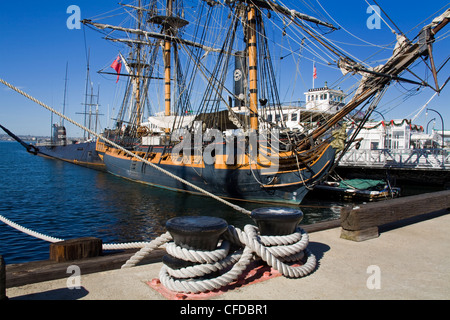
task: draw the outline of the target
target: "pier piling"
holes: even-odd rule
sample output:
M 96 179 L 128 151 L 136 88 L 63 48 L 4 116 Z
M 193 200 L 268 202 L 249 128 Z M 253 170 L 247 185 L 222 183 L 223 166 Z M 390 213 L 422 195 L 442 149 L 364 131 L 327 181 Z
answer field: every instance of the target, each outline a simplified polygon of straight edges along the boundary
M 63 262 L 87 258 L 100 256 L 102 253 L 102 240 L 97 238 L 91 237 L 87 237 L 83 238 L 73 239 L 58 242 L 50 244 L 50 260 L 58 262 Z
M 0 301 L 5 300 L 7 299 L 6 294 L 6 271 L 5 262 L 3 256 L 0 255 Z

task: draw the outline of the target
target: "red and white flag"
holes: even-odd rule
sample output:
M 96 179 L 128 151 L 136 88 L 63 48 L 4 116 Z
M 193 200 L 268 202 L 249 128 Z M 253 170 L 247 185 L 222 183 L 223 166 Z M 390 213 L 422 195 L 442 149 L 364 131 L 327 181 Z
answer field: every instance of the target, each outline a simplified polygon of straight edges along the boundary
M 317 79 L 317 70 L 315 65 L 314 63 L 313 74 L 313 79 Z
M 120 55 L 117 56 L 117 57 L 111 65 L 111 69 L 112 67 L 117 73 L 117 79 L 116 83 L 118 82 L 121 69 L 122 65 L 122 63 Z

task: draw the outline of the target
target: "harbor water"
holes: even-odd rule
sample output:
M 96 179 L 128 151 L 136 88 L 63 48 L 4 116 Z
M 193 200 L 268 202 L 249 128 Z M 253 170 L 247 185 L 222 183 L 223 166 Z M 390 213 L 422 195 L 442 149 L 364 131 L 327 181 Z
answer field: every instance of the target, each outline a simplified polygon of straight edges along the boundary
M 61 161 L 48 159 L 30 154 L 17 142 L 1 141 L 0 146 L 0 178 L 0 215 L 26 228 L 44 235 L 65 240 L 82 237 L 96 237 L 102 239 L 104 243 L 122 243 L 142 241 L 150 241 L 165 232 L 165 224 L 168 219 L 178 216 L 188 215 L 215 216 L 225 219 L 229 224 L 241 228 L 245 225 L 253 222 L 249 217 L 211 198 L 169 191 L 126 180 L 112 175 Z M 49 259 L 49 242 L 35 238 L 0 222 L 0 253 L 8 264 L 19 263 Z M 338 218 L 341 204 L 316 200 L 305 200 L 300 207 L 304 214 L 303 224 L 309 224 Z M 265 205 L 252 203 L 235 202 L 249 211 Z

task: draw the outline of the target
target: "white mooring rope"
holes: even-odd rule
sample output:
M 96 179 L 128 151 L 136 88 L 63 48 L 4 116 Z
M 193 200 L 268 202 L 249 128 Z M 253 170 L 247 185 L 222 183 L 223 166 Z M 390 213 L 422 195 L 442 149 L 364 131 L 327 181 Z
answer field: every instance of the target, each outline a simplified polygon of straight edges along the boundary
M 160 269 L 160 281 L 167 288 L 173 291 L 191 293 L 198 293 L 218 289 L 236 281 L 254 259 L 254 255 L 258 256 L 270 266 L 286 276 L 296 278 L 306 276 L 316 268 L 316 257 L 306 249 L 309 242 L 309 238 L 306 232 L 299 228 L 291 235 L 281 236 L 259 236 L 257 227 L 248 224 L 243 231 L 230 225 L 224 235 L 220 245 L 215 251 L 194 251 L 176 246 L 172 241 L 172 236 L 167 232 L 149 242 L 143 242 L 112 244 L 103 244 L 102 249 L 109 250 L 140 248 L 121 268 L 133 267 L 154 250 L 166 244 L 167 253 L 176 258 L 196 263 L 192 266 L 175 270 L 165 265 Z M 0 78 L 0 82 L 17 92 L 100 139 L 106 142 L 162 172 L 227 205 L 242 213 L 250 216 L 251 212 L 212 194 L 138 156 L 81 125 Z M 44 235 L 21 226 L 0 215 L 0 220 L 10 226 L 31 236 L 53 243 L 65 240 Z M 306 262 L 299 266 L 290 266 L 284 262 L 298 261 L 304 257 L 306 252 L 307 258 Z M 225 273 L 213 278 L 204 278 L 212 273 L 221 271 Z M 238 250 L 230 252 L 231 245 L 239 246 Z
M 145 159 L 124 148 L 110 140 L 100 135 L 86 127 L 80 124 L 35 98 L 11 84 L 4 80 L 0 78 L 0 83 L 2 83 L 11 89 L 15 91 L 43 107 L 62 118 L 88 132 L 99 139 L 104 141 L 113 146 L 119 149 L 130 156 L 135 158 L 143 162 L 157 170 L 186 185 L 216 200 L 225 204 L 242 213 L 249 215 L 252 213 L 245 209 L 215 195 L 181 178 Z
M 102 247 L 103 250 L 120 250 L 127 249 L 146 248 L 159 247 L 163 244 L 167 242 L 167 239 L 171 240 L 170 234 L 166 233 L 153 240 L 149 242 L 139 242 L 123 243 L 119 243 L 103 244 Z M 53 243 L 64 241 L 64 239 L 57 238 L 40 233 L 27 228 L 20 225 L 1 215 L 0 216 L 0 220 L 4 223 L 17 230 L 27 234 L 31 236 L 48 242 Z
M 8 219 L 1 215 L 0 216 L 0 220 L 6 224 L 22 232 L 34 237 L 45 241 L 54 243 L 55 242 L 63 241 L 63 239 L 56 238 L 52 237 L 33 231 L 14 222 Z
M 285 276 L 293 278 L 299 278 L 308 275 L 315 269 L 317 262 L 315 256 L 306 249 L 309 243 L 309 238 L 306 232 L 298 227 L 293 234 L 284 236 L 258 236 L 258 228 L 252 225 L 246 225 L 243 231 L 230 225 L 223 236 L 223 241 L 215 251 L 198 251 L 182 248 L 171 242 L 165 247 L 169 255 L 184 261 L 195 262 L 199 264 L 179 269 L 173 269 L 166 265 L 161 268 L 159 276 L 161 283 L 170 290 L 178 292 L 197 293 L 219 289 L 237 280 L 253 260 L 255 254 L 263 260 L 270 266 Z M 121 268 L 128 268 L 134 266 L 154 249 L 148 246 L 129 259 Z M 307 259 L 304 264 L 296 266 L 289 265 L 285 262 L 298 262 L 306 255 Z M 225 273 L 210 279 L 204 276 L 221 271 Z M 240 249 L 230 253 L 230 244 L 238 245 Z
M 309 236 L 304 230 L 298 227 L 293 234 L 282 236 L 262 236 L 258 234 L 258 227 L 251 225 L 246 225 L 243 231 L 233 226 L 228 226 L 227 230 L 223 235 L 223 239 L 218 248 L 212 251 L 196 251 L 176 246 L 171 235 L 167 232 L 149 242 L 141 242 L 117 244 L 103 244 L 102 249 L 107 250 L 142 248 L 130 257 L 121 268 L 129 268 L 135 266 L 153 251 L 165 245 L 166 252 L 176 258 L 186 261 L 199 263 L 189 267 L 178 269 L 172 269 L 166 265 L 161 268 L 159 276 L 162 284 L 171 291 L 190 293 L 197 293 L 219 289 L 237 280 L 253 260 L 255 255 L 259 257 L 269 265 L 285 276 L 293 278 L 303 277 L 311 273 L 315 268 L 317 263 L 315 257 L 307 248 L 309 241 Z M 44 235 L 21 226 L 0 215 L 0 220 L 10 226 L 31 236 L 53 243 L 65 240 Z M 304 258 L 306 253 L 307 259 L 304 264 L 297 266 L 290 266 L 285 262 L 296 262 Z M 220 271 L 225 272 L 214 278 L 201 278 Z M 240 247 L 237 251 L 230 252 L 230 244 Z

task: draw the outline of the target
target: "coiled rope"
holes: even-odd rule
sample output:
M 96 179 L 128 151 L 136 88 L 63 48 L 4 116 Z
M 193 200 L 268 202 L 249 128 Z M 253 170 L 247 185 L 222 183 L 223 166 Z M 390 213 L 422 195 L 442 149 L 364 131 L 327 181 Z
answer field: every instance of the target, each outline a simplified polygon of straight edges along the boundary
M 223 241 L 215 251 L 195 251 L 180 247 L 171 242 L 166 245 L 166 252 L 175 258 L 199 264 L 178 269 L 173 269 L 164 263 L 159 274 L 159 279 L 164 286 L 172 291 L 190 293 L 197 293 L 219 289 L 237 280 L 243 273 L 254 259 L 254 254 L 285 276 L 293 278 L 299 278 L 308 275 L 315 269 L 317 262 L 316 258 L 307 248 L 309 241 L 309 237 L 303 229 L 297 228 L 293 234 L 284 236 L 264 236 L 258 235 L 258 227 L 251 225 L 246 225 L 243 231 L 233 226 L 228 226 L 227 230 L 223 235 Z M 129 268 L 134 266 L 155 248 L 148 245 L 139 251 L 124 264 L 121 268 Z M 307 259 L 304 264 L 296 266 L 290 265 L 286 262 L 297 262 L 304 258 L 306 253 Z M 230 269 L 215 278 L 207 278 L 213 273 Z M 230 252 L 230 244 L 240 246 L 239 250 Z M 170 241 L 169 236 L 165 240 Z

